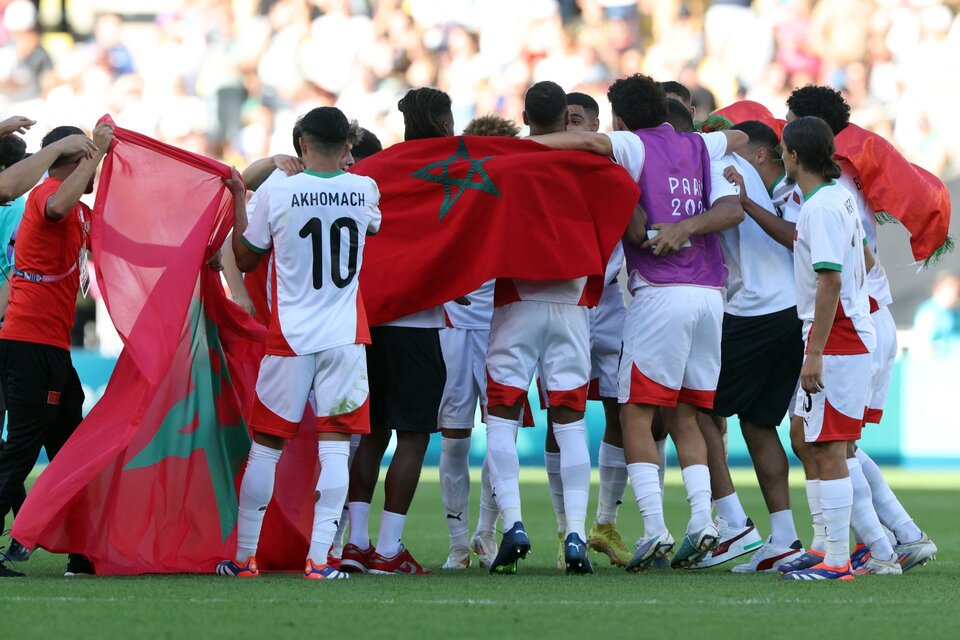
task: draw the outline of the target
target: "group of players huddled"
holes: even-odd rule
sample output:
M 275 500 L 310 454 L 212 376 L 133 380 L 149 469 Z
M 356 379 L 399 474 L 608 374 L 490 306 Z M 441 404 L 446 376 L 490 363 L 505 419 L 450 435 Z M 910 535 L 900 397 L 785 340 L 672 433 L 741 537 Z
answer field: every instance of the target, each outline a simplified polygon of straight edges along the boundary
M 440 468 L 443 509 L 451 541 L 444 570 L 466 570 L 474 554 L 490 573 L 513 574 L 532 546 L 523 523 L 516 440 L 531 380 L 538 378 L 549 420 L 545 458 L 559 538 L 558 569 L 577 574 L 591 573 L 590 548 L 630 571 L 706 568 L 752 553 L 734 572 L 779 572 L 788 580 L 852 580 L 854 575 L 899 574 L 932 558 L 937 548 L 910 518 L 867 453 L 855 446 L 865 422 L 879 422 L 897 347 L 888 282 L 876 255 L 876 220 L 853 167 L 834 162 L 834 136 L 847 125 L 850 109 L 837 91 L 809 85 L 791 93 L 783 135 L 758 120 L 698 133 L 686 87 L 637 75 L 615 81 L 608 91 L 615 131 L 599 134 L 599 107 L 591 97 L 542 81 L 527 90 L 522 117 L 534 141 L 553 148 L 594 153 L 613 159 L 641 186 L 640 201 L 608 264 L 600 305 L 586 306 L 586 277 L 557 282 L 500 278 L 457 300 L 368 329 L 358 293 L 365 238 L 381 228 L 380 193 L 373 179 L 344 170 L 382 148 L 377 140 L 334 107 L 315 108 L 300 119 L 292 135 L 296 155 L 265 158 L 225 181 L 234 198 L 234 231 L 223 252 L 227 279 L 238 301 L 248 302 L 240 273 L 267 268 L 268 336 L 250 423 L 254 436 L 240 490 L 236 556 L 217 565 L 217 575 L 257 577 L 257 542 L 285 443 L 297 433 L 308 401 L 316 416 L 320 468 L 305 579 L 340 579 L 352 573 L 430 574 L 401 543 L 404 522 L 416 489 L 431 433 L 442 432 Z M 764 539 L 744 511 L 727 468 L 725 417 L 738 416 L 770 517 L 770 535 Z M 455 135 L 450 98 L 436 89 L 412 89 L 400 102 L 406 141 Z M 806 550 L 797 535 L 789 499 L 787 457 L 775 430 L 789 412 L 793 450 L 803 463 L 814 534 Z M 676 537 L 666 527 L 663 510 L 664 444 L 668 434 L 676 446 L 691 513 L 687 528 Z M 584 416 L 588 398 L 602 401 L 606 423 L 599 454 L 599 503 L 593 526 L 586 531 L 591 464 Z M 476 529 L 469 532 L 469 451 L 478 403 L 488 430 Z M 615 522 L 629 479 L 642 517 L 643 532 L 632 551 L 623 542 Z M 394 432 L 397 442 L 384 482 L 384 509 L 374 547 L 367 520 L 382 459 Z M 483 116 L 467 125 L 464 135 L 517 136 L 518 124 L 498 116 Z M 82 192 L 110 141 L 98 128 L 96 153 L 84 151 L 82 180 L 56 175 Z M 628 309 L 618 277 L 625 265 L 632 300 Z M 0 338 L 16 339 L 14 316 Z M 851 527 L 858 544 L 849 550 Z

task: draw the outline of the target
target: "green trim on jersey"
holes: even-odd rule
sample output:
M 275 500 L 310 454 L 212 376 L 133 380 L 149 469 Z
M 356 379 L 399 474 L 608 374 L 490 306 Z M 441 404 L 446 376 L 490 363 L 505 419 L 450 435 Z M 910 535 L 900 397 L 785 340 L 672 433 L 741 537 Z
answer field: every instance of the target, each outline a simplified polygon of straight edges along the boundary
M 804 194 L 804 199 L 805 203 L 808 200 L 822 188 L 828 186 L 832 186 L 837 184 L 836 180 L 829 180 L 831 181 L 822 183 L 816 187 L 808 193 Z
M 313 176 L 321 178 L 332 178 L 337 176 L 342 175 L 346 172 L 342 170 L 338 170 L 334 172 L 317 172 L 310 170 L 305 170 L 304 173 Z
M 842 271 L 842 265 L 840 264 L 829 262 L 818 262 L 813 265 L 813 270 L 818 272 L 825 270 L 840 272 Z
M 259 255 L 266 254 L 270 249 L 264 249 L 256 246 L 249 242 L 246 237 L 241 236 L 241 242 L 251 251 Z
M 779 184 L 785 180 L 786 176 L 785 170 L 777 178 L 771 186 L 767 189 L 768 195 L 772 198 L 775 190 Z

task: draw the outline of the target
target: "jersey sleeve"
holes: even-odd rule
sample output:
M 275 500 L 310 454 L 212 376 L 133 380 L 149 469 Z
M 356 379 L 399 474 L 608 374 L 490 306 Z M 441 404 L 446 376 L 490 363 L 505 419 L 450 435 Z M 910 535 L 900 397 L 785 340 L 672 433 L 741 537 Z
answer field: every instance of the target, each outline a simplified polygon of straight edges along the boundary
M 708 133 L 699 133 L 702 138 L 706 146 L 711 161 L 715 161 L 720 160 L 723 156 L 727 155 L 727 136 L 722 132 L 712 132 Z
M 829 270 L 841 272 L 844 259 L 845 243 L 851 241 L 845 227 L 842 212 L 824 207 L 820 207 L 809 213 L 808 221 L 811 268 L 815 271 Z
M 370 217 L 367 226 L 367 235 L 376 235 L 380 229 L 382 219 L 382 215 L 379 208 L 380 194 L 378 186 L 371 178 L 371 201 L 369 205 L 370 213 Z
M 253 212 L 248 221 L 248 225 L 242 236 L 242 243 L 254 253 L 261 254 L 267 253 L 272 247 L 272 239 L 269 224 L 269 190 L 258 191 L 258 200 Z
M 726 167 L 731 165 L 736 166 L 735 162 L 731 156 L 727 156 L 719 160 L 711 160 L 710 165 L 710 177 L 711 179 L 709 201 L 711 206 L 720 198 L 728 196 L 737 196 L 739 195 L 737 186 L 727 180 L 723 174 Z
M 635 181 L 639 179 L 643 167 L 645 156 L 645 150 L 642 140 L 634 133 L 626 131 L 615 131 L 604 133 L 610 140 L 612 147 L 614 161 L 627 170 Z

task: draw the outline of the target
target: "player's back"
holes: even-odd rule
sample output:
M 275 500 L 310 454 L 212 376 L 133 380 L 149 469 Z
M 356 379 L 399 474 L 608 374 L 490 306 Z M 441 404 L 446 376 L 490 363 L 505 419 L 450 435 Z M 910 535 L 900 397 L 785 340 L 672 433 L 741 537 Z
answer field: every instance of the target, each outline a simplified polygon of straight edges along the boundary
M 380 226 L 379 190 L 371 178 L 344 173 L 322 174 L 306 171 L 271 183 L 261 195 L 245 237 L 259 250 L 273 248 L 270 288 L 273 303 L 267 352 L 278 355 L 308 354 L 343 345 L 369 341 L 369 333 L 358 290 L 358 281 L 366 235 L 376 233 Z

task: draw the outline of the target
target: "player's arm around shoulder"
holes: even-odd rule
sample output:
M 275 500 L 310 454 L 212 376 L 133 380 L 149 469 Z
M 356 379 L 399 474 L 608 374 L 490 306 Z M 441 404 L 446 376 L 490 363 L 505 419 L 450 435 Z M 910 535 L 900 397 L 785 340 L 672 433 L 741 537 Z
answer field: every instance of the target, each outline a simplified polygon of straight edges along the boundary
M 236 168 L 232 168 L 230 178 L 224 179 L 224 183 L 233 196 L 234 204 L 234 229 L 231 235 L 231 246 L 236 267 L 242 272 L 250 272 L 257 268 L 261 255 L 270 250 L 268 221 L 269 199 L 269 188 L 262 190 L 253 215 L 255 225 L 249 225 L 246 213 L 246 188 L 242 179 Z

